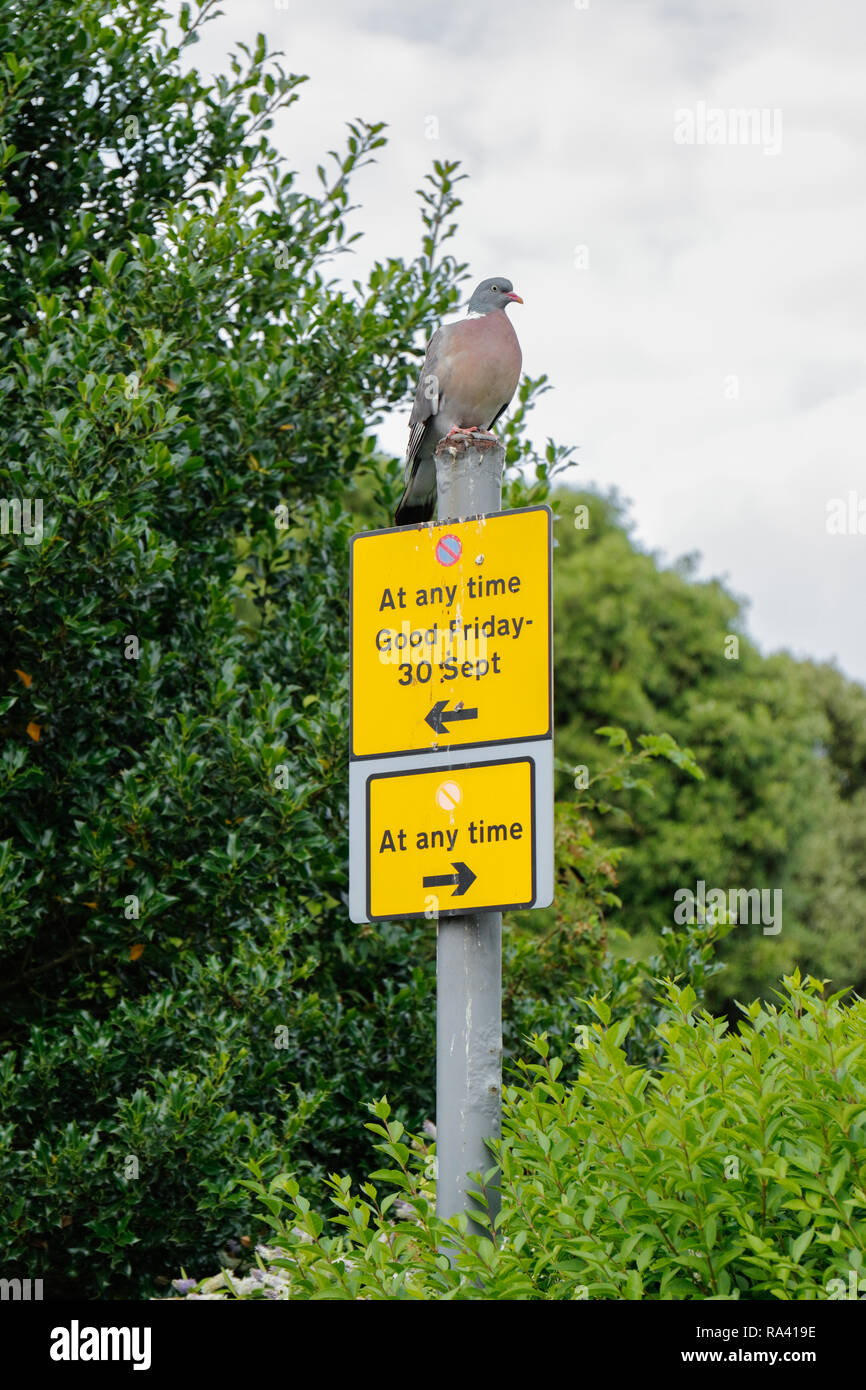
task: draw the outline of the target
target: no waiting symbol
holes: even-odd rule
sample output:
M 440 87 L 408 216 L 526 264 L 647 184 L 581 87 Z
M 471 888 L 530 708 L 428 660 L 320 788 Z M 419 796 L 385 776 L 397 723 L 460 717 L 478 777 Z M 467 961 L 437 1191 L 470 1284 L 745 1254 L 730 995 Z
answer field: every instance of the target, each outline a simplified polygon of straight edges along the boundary
M 453 811 L 462 799 L 462 794 L 459 786 L 455 782 L 447 781 L 439 785 L 436 794 L 436 800 L 439 807 L 446 811 Z
M 442 566 L 449 566 L 453 564 L 459 559 L 462 552 L 462 544 L 459 538 L 452 534 L 446 534 L 439 539 L 436 548 L 436 559 Z

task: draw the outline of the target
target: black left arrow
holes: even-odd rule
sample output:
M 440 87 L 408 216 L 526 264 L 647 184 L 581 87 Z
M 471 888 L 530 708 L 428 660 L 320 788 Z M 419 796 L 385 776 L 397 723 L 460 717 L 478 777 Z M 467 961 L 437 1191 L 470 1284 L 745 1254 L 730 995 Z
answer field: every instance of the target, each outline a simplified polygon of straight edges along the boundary
M 436 733 L 443 734 L 448 733 L 447 724 L 455 721 L 475 719 L 478 717 L 478 708 L 464 709 L 456 709 L 449 713 L 445 713 L 448 701 L 438 701 L 424 719 Z
M 438 887 L 455 886 L 454 896 L 461 896 L 468 890 L 475 881 L 477 876 L 465 863 L 452 861 L 457 872 L 453 874 L 448 874 L 425 876 L 423 882 L 423 887 Z

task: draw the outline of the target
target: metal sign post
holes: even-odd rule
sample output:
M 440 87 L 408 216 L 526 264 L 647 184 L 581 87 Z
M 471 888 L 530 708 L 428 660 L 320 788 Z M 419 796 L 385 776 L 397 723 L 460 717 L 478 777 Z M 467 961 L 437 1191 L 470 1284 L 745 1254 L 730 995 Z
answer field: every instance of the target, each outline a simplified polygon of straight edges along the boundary
M 501 999 L 501 912 L 485 912 L 439 921 L 437 937 L 437 1055 L 436 1078 L 437 1169 L 437 1215 L 444 1220 L 462 1211 L 470 1215 L 480 1207 L 472 1198 L 469 1172 L 486 1173 L 494 1163 L 485 1142 L 501 1136 L 502 1034 Z M 437 520 L 447 522 L 463 516 L 499 514 L 505 450 L 492 436 L 480 438 L 471 434 L 441 441 L 436 452 L 437 490 Z M 489 1220 L 494 1221 L 499 1209 L 499 1193 L 494 1181 L 485 1191 Z M 469 1229 L 483 1230 L 476 1221 Z
M 500 513 L 504 449 L 492 434 L 460 431 L 442 440 L 437 450 L 438 515 L 436 523 L 364 533 L 353 537 L 351 558 L 350 915 L 355 923 L 422 917 L 437 921 L 437 1213 L 445 1218 L 461 1212 L 481 1218 L 468 1173 L 493 1167 L 486 1142 L 501 1133 L 501 910 L 548 906 L 553 898 L 553 810 L 550 509 L 542 506 Z M 498 1193 L 485 1193 L 491 1218 L 498 1210 Z

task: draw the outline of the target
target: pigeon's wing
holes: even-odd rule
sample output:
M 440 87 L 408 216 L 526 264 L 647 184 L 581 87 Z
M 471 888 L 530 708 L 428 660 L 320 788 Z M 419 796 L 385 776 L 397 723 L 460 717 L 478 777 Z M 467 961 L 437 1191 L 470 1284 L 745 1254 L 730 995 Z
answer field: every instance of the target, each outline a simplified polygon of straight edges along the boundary
M 508 398 L 500 407 L 494 416 L 487 428 L 491 430 L 509 406 L 519 383 L 519 375 L 522 362 L 519 346 L 516 341 L 515 336 L 515 345 L 517 350 L 516 359 L 516 372 L 514 380 L 514 386 Z
M 412 466 L 417 459 L 431 419 L 437 414 L 441 398 L 441 384 L 439 372 L 440 359 L 447 329 L 440 327 L 433 335 L 429 342 L 417 389 L 409 424 L 410 433 L 406 456 L 407 466 L 406 472 L 407 480 L 411 475 Z
M 495 424 L 507 408 L 511 401 L 504 403 L 500 408 L 487 428 L 492 429 Z

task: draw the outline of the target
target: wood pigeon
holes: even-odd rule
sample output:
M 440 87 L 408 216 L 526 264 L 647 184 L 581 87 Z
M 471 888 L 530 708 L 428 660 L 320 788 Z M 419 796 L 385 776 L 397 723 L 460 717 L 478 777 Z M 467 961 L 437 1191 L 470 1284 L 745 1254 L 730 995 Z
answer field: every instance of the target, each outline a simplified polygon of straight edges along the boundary
M 509 404 L 519 382 L 522 360 L 519 342 L 505 310 L 510 302 L 524 303 L 507 278 L 493 277 L 480 282 L 469 301 L 466 319 L 439 328 L 430 338 L 410 420 L 404 492 L 395 512 L 395 525 L 403 526 L 432 520 L 435 510 L 436 486 L 434 454 L 439 441 L 456 429 L 489 430 Z

